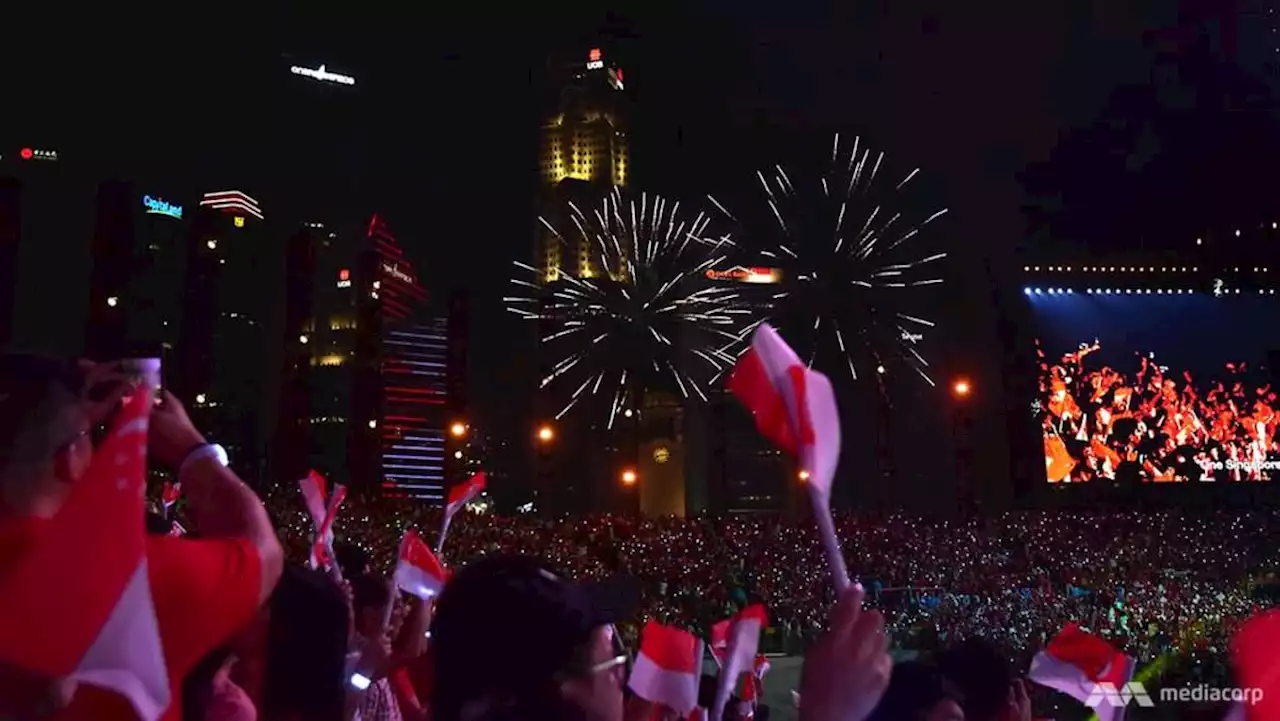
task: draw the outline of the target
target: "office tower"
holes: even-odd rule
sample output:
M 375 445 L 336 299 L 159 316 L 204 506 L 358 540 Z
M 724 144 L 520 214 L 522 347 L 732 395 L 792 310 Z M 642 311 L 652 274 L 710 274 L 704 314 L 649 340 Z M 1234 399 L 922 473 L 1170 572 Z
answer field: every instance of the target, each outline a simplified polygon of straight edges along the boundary
M 448 422 L 446 369 L 448 358 L 447 320 L 436 319 L 423 323 L 404 322 L 387 329 L 382 339 L 381 369 L 383 388 L 381 423 L 382 435 L 381 464 L 385 496 L 421 500 L 442 501 L 445 482 L 445 435 Z
M 311 390 L 313 365 L 311 336 L 316 326 L 313 317 L 324 319 L 327 315 L 315 302 L 317 287 L 316 276 L 317 228 L 304 226 L 291 235 L 286 242 L 286 255 L 284 283 L 284 330 L 279 411 L 276 418 L 269 457 L 268 475 L 276 484 L 287 486 L 304 477 L 313 468 L 339 483 L 347 482 L 345 475 L 337 477 L 336 470 L 331 464 L 314 464 L 310 456 L 312 416 Z
M 159 357 L 164 361 L 180 340 L 182 328 L 187 231 L 183 206 L 140 191 L 135 183 L 111 179 L 99 185 L 96 201 L 96 214 L 91 243 L 92 268 L 89 286 L 89 319 L 85 333 L 87 356 L 100 359 L 127 357 Z
M 384 496 L 433 501 L 443 500 L 445 436 L 448 419 L 446 367 L 448 362 L 447 319 L 424 320 L 426 296 L 408 259 L 382 219 L 374 215 L 367 230 L 368 242 L 364 264 L 373 280 L 370 296 L 373 302 L 364 317 L 374 334 L 360 333 L 366 340 L 366 350 L 375 351 L 376 362 L 365 368 L 376 372 L 377 413 L 376 418 L 379 439 L 378 472 Z
M 62 356 L 77 356 L 83 353 L 90 278 L 90 239 L 93 231 L 96 182 L 93 169 L 75 160 L 78 156 L 53 147 L 18 147 L 0 145 L 0 232 L 4 232 L 7 246 L 0 249 L 1 275 L 12 274 L 13 283 L 4 292 L 12 299 L 7 317 L 10 330 L 2 340 L 14 347 Z
M 591 49 L 585 59 L 552 68 L 559 84 L 558 97 L 542 128 L 540 158 L 540 213 L 564 233 L 569 226 L 564 215 L 565 204 L 572 201 L 584 207 L 591 205 L 613 186 L 627 186 L 630 168 L 623 75 L 622 69 L 606 61 L 601 50 Z M 576 236 L 569 235 L 573 248 L 540 224 L 536 241 L 536 265 L 541 269 L 544 282 L 555 282 L 561 273 L 587 277 L 602 270 L 591 267 L 589 249 L 578 243 Z
M 275 413 L 280 370 L 275 349 L 283 324 L 276 312 L 283 307 L 284 243 L 275 241 L 257 201 L 240 190 L 205 192 L 192 219 L 189 232 L 184 321 L 176 360 L 180 373 L 171 377 L 197 423 L 226 448 L 240 472 L 255 479 L 263 475 L 268 434 Z

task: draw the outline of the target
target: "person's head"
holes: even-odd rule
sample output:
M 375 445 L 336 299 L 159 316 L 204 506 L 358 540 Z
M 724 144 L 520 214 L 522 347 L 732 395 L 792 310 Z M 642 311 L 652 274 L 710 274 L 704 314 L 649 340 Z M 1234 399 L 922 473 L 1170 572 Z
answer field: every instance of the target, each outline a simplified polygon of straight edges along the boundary
M 966 717 L 961 708 L 959 691 L 933 666 L 915 661 L 895 663 L 888 687 L 868 721 L 964 721 Z
M 306 719 L 310 721 L 339 721 L 343 716 L 348 625 L 346 601 L 341 590 L 322 572 L 295 566 L 286 566 L 280 581 L 256 624 L 247 630 L 238 650 L 240 662 L 254 677 L 241 683 L 257 701 L 263 719 Z
M 50 516 L 59 508 L 74 483 L 85 475 L 92 459 L 91 423 L 80 397 L 82 377 L 71 364 L 40 356 L 16 353 L 0 353 L 0 509 L 1 514 Z
M 357 545 L 350 543 L 336 543 L 334 549 L 334 555 L 344 578 L 354 578 L 370 572 L 369 561 L 369 555 Z
M 484 559 L 461 569 L 450 581 L 438 601 L 431 628 L 430 652 L 435 656 L 431 709 L 433 721 L 491 721 L 536 718 L 552 721 L 621 721 L 627 657 L 612 625 L 634 613 L 640 590 L 628 579 L 617 578 L 591 586 L 579 586 L 557 575 L 534 558 L 506 556 Z
M 962 704 L 966 719 L 973 721 L 986 721 L 999 718 L 1007 704 L 1009 691 L 1014 677 L 1008 660 L 994 645 L 980 639 L 968 639 L 940 653 L 937 658 L 937 666 L 945 677 L 958 688 L 963 698 Z
M 368 637 L 380 636 L 383 632 L 394 633 L 394 628 L 383 629 L 382 625 L 389 604 L 397 603 L 398 599 L 393 597 L 386 579 L 376 574 L 364 574 L 350 579 L 353 612 L 356 631 L 363 636 Z M 393 606 L 391 620 L 395 621 L 394 615 L 396 610 Z

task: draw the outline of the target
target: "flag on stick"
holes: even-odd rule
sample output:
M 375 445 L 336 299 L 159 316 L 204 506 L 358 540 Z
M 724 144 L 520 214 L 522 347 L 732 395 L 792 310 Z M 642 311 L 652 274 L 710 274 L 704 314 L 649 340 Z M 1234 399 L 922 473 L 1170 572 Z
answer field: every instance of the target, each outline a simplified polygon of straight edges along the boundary
M 813 508 L 815 520 L 837 591 L 842 592 L 850 583 L 843 556 L 830 511 L 831 489 L 840 454 L 841 440 L 839 417 L 833 387 L 825 376 L 807 368 L 774 329 L 767 324 L 761 324 L 754 333 L 750 349 L 739 358 L 728 381 L 728 388 L 751 411 L 762 434 L 780 448 L 797 456 Z
M 690 713 L 697 706 L 703 654 L 703 642 L 690 632 L 649 621 L 643 629 L 639 651 L 627 684 L 637 696 L 653 703 L 672 709 L 682 716 Z
M 407 530 L 402 538 L 394 578 L 397 588 L 424 601 L 439 594 L 449 575 L 444 565 L 414 530 Z
M 733 689 L 740 675 L 753 669 L 753 661 L 757 654 L 760 635 L 767 626 L 767 615 L 763 606 L 757 603 L 746 608 L 734 617 L 728 632 L 727 646 L 717 683 L 715 699 L 711 712 L 712 718 L 723 718 L 723 713 Z
M 472 500 L 485 490 L 486 484 L 486 475 L 482 472 L 476 474 L 466 481 L 453 487 L 448 495 L 443 517 L 441 530 L 437 541 L 436 554 L 442 553 L 443 546 L 448 532 L 452 517 L 461 510 Z
M 1075 622 L 1064 627 L 1032 661 L 1028 676 L 1031 681 L 1059 691 L 1084 703 L 1099 699 L 1099 695 L 1120 694 L 1127 703 L 1128 682 L 1132 679 L 1135 666 L 1134 660 L 1117 650 L 1104 640 L 1085 632 Z M 1092 704 L 1100 721 L 1118 721 L 1122 718 L 1126 703 L 1118 705 L 1106 702 Z M 1150 699 L 1135 699 L 1139 705 L 1150 705 Z M 1109 695 L 1104 701 L 1112 701 Z

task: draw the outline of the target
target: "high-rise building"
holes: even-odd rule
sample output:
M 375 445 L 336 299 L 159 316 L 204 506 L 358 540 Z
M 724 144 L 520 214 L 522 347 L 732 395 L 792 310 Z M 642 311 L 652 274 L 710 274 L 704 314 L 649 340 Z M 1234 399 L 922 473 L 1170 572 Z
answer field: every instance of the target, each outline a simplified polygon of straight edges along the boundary
M 167 360 L 179 343 L 184 316 L 184 275 L 186 264 L 188 230 L 184 218 L 185 209 L 182 205 L 139 191 L 137 184 L 119 179 L 100 183 L 96 201 L 96 215 L 91 244 L 92 270 L 90 280 L 89 316 L 86 332 L 86 352 L 89 357 L 104 359 L 132 356 L 152 356 Z
M 242 474 L 255 479 L 262 477 L 279 388 L 278 342 L 283 319 L 276 314 L 283 305 L 284 243 L 274 242 L 258 201 L 239 190 L 204 193 L 189 225 L 183 324 L 176 355 L 177 373 L 169 376 L 198 425 L 225 447 Z
M 426 298 L 413 267 L 383 221 L 375 215 L 367 231 L 369 243 L 365 264 L 373 270 L 377 335 L 378 411 L 377 424 L 380 440 L 379 475 L 386 496 L 426 500 L 443 500 L 445 484 L 444 461 L 446 428 L 448 423 L 447 382 L 448 341 L 447 320 L 424 320 Z
M 15 347 L 63 356 L 75 356 L 84 353 L 84 329 L 87 316 L 90 277 L 89 246 L 94 224 L 94 199 L 98 181 L 94 169 L 79 161 L 80 155 L 55 146 L 31 147 L 12 146 L 0 144 L 0 245 L 0 280 L 11 279 L 0 292 L 1 342 Z
M 562 213 L 569 201 L 588 206 L 614 186 L 626 186 L 629 178 L 630 161 L 626 106 L 622 69 L 607 61 L 599 48 L 594 48 L 583 59 L 554 68 L 559 82 L 558 97 L 542 128 L 540 159 L 540 184 L 543 190 L 540 212 L 558 229 L 570 227 Z M 591 267 L 590 249 L 576 239 L 567 241 L 540 224 L 537 237 L 536 257 L 544 282 L 555 282 L 562 273 L 587 277 L 602 271 Z
M 463 472 L 465 464 L 451 464 L 446 455 L 446 434 L 453 419 L 465 418 L 466 296 L 452 298 L 447 315 L 431 317 L 414 268 L 384 220 L 376 214 L 358 233 L 309 222 L 290 239 L 285 307 L 286 339 L 283 392 L 275 445 L 279 468 L 272 475 L 287 482 L 300 477 L 311 467 L 359 492 L 376 492 L 387 497 L 427 501 L 443 501 L 445 486 Z

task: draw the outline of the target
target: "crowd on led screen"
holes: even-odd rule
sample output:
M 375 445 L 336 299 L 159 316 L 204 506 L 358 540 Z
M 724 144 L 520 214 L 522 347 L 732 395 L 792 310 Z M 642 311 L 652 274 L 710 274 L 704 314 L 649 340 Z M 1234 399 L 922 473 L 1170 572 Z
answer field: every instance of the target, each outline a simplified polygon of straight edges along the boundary
M 1043 435 L 1046 477 L 1049 483 L 1117 482 L 1122 483 L 1267 482 L 1280 473 L 1280 450 L 1276 442 L 1276 389 L 1272 387 L 1268 358 L 1280 345 L 1269 320 L 1275 306 L 1272 299 L 1225 299 L 1205 294 L 1171 298 L 1104 298 L 1076 295 L 1033 303 L 1037 333 L 1038 393 L 1032 409 Z

